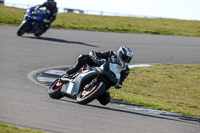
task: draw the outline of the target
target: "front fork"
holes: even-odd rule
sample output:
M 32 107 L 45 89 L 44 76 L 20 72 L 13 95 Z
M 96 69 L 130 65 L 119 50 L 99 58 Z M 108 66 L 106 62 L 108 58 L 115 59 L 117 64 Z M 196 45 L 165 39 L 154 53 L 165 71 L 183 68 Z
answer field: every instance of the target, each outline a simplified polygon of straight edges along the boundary
M 97 75 L 91 82 L 84 87 L 84 90 L 89 91 L 94 87 L 95 87 L 95 84 L 96 86 L 98 82 L 105 82 L 106 84 L 106 80 L 105 79 L 100 77 L 100 75 Z
M 93 80 L 88 84 L 84 87 L 84 90 L 89 91 L 97 84 L 98 80 L 96 79 Z

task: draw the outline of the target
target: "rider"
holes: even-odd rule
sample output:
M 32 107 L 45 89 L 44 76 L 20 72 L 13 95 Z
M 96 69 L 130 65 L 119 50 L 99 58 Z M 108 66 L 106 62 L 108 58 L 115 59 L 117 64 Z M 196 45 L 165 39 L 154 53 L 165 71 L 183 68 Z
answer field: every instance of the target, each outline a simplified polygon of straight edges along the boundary
M 90 66 L 99 66 L 103 64 L 105 62 L 100 59 L 106 59 L 109 57 L 119 58 L 123 65 L 122 69 L 121 74 L 120 82 L 116 85 L 115 86 L 116 89 L 120 89 L 122 87 L 122 83 L 127 77 L 130 72 L 130 70 L 128 66 L 128 62 L 129 64 L 132 58 L 133 54 L 133 53 L 131 49 L 125 46 L 122 46 L 118 49 L 117 54 L 113 51 L 102 52 L 98 52 L 92 51 L 88 54 L 84 54 L 79 56 L 78 58 L 78 62 L 76 63 L 74 67 L 69 70 L 66 71 L 66 77 L 77 72 L 81 68 L 86 64 Z M 106 92 L 105 92 L 99 97 L 96 99 L 103 105 L 105 105 L 109 103 L 110 101 L 110 94 L 108 89 Z
M 45 22 L 44 28 L 44 32 L 49 29 L 51 24 L 56 18 L 57 12 L 58 12 L 57 3 L 53 0 L 48 0 L 41 5 L 39 5 L 38 9 L 42 7 L 46 7 L 46 11 L 47 15 L 48 18 L 43 20 L 44 24 Z

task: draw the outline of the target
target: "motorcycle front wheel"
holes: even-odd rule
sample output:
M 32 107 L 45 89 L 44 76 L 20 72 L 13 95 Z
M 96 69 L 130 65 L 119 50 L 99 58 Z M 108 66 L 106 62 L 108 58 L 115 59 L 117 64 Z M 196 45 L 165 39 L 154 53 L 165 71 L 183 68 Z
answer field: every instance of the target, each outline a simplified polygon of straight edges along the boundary
M 48 91 L 49 96 L 54 99 L 59 99 L 63 97 L 65 96 L 61 93 L 61 89 L 64 84 L 66 84 L 66 82 L 60 82 L 60 80 L 58 79 L 56 80 L 55 80 L 49 88 Z
M 18 36 L 22 36 L 25 32 L 25 29 L 28 25 L 28 21 L 27 21 L 23 23 L 19 26 L 17 33 Z
M 104 82 L 100 82 L 100 81 L 96 83 L 96 85 L 89 90 L 84 90 L 79 93 L 76 99 L 77 103 L 82 104 L 86 104 L 92 101 L 98 97 L 104 92 L 106 88 L 106 84 Z

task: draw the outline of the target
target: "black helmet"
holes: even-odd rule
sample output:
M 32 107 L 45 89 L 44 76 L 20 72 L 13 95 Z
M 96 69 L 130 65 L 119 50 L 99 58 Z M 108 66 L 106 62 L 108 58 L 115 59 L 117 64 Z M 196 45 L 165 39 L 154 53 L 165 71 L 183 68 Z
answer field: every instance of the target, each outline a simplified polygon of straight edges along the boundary
M 54 8 L 55 4 L 54 0 L 47 0 L 47 5 L 52 8 L 53 6 Z
M 120 58 L 125 65 L 128 65 L 128 62 L 129 64 L 133 56 L 133 53 L 131 49 L 127 47 L 123 46 L 122 46 L 118 49 L 117 53 L 117 57 Z

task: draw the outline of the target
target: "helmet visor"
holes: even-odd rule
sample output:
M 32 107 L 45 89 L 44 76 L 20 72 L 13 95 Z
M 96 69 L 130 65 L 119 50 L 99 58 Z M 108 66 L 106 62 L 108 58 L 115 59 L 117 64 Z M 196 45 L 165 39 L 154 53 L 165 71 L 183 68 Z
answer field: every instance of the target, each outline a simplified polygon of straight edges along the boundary
M 126 63 L 130 63 L 130 62 L 132 58 L 132 57 L 126 55 L 122 55 L 122 60 L 126 62 Z

